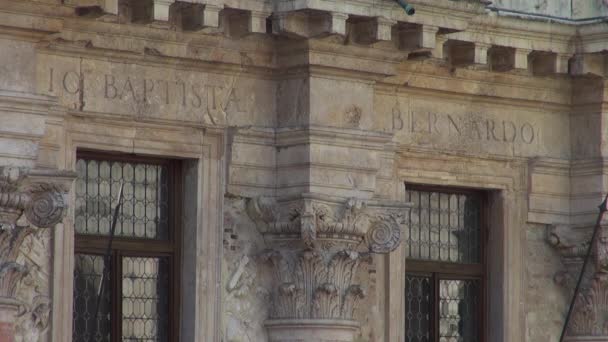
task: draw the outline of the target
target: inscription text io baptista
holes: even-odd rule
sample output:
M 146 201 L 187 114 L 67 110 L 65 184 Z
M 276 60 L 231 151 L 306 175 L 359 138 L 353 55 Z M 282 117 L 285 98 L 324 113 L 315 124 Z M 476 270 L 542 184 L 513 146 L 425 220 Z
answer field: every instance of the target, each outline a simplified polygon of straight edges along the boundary
M 506 119 L 497 119 L 489 118 L 485 115 L 477 113 L 455 114 L 439 113 L 428 110 L 413 110 L 408 113 L 402 113 L 396 106 L 392 111 L 392 121 L 393 129 L 397 131 L 402 131 L 410 134 L 448 136 L 462 138 L 469 140 L 475 140 L 505 143 L 514 143 L 533 144 L 538 135 L 538 129 L 531 123 L 526 121 L 522 122 Z
M 109 101 L 115 101 L 164 106 L 177 106 L 187 110 L 200 110 L 209 114 L 218 112 L 246 112 L 246 106 L 237 95 L 237 89 L 231 85 L 216 85 L 176 80 L 146 78 L 129 75 L 99 74 L 91 74 L 79 73 L 74 71 L 60 72 L 49 68 L 49 82 L 48 91 L 52 93 L 59 88 L 68 94 L 75 95 L 81 95 L 87 92 L 92 92 L 93 96 L 97 96 Z

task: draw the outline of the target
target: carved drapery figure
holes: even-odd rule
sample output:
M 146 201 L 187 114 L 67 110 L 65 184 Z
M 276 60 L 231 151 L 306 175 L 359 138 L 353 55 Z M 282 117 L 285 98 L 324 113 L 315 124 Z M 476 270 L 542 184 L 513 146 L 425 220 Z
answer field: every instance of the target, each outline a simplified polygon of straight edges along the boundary
M 567 331 L 566 341 L 605 341 L 608 337 L 608 222 L 603 220 L 592 251 L 594 267 L 587 267 L 581 290 L 575 301 L 571 319 Z M 548 228 L 548 242 L 559 251 L 566 269 L 557 273 L 555 277 L 555 281 L 566 288 L 568 295 L 572 293 L 586 253 L 591 237 L 586 233 L 589 229 L 580 228 L 564 225 L 553 225 Z
M 14 334 L 15 315 L 28 318 L 31 327 L 25 334 L 37 334 L 30 329 L 41 331 L 47 328 L 50 308 L 50 300 L 43 296 L 38 296 L 33 303 L 22 302 L 17 296 L 18 288 L 22 280 L 30 270 L 27 264 L 19 262 L 18 258 L 23 244 L 29 236 L 36 233 L 40 229 L 51 228 L 61 221 L 66 211 L 67 205 L 67 195 L 73 176 L 68 172 L 29 170 L 24 168 L 0 167 L 0 315 L 5 321 L 0 323 L 5 334 Z
M 366 289 L 361 285 L 359 272 L 362 264 L 370 263 L 372 253 L 388 253 L 397 248 L 400 242 L 402 225 L 408 209 L 408 204 L 386 201 L 364 201 L 352 198 L 347 200 L 318 195 L 306 194 L 300 198 L 278 202 L 272 198 L 262 197 L 251 199 L 248 204 L 248 212 L 267 242 L 268 249 L 260 256 L 261 260 L 271 265 L 274 271 L 274 286 L 271 292 L 273 302 L 270 317 L 266 324 L 269 331 L 270 341 L 285 341 L 296 337 L 304 341 L 318 341 L 322 337 L 326 340 L 351 341 L 358 327 L 355 317 L 359 305 L 366 295 Z

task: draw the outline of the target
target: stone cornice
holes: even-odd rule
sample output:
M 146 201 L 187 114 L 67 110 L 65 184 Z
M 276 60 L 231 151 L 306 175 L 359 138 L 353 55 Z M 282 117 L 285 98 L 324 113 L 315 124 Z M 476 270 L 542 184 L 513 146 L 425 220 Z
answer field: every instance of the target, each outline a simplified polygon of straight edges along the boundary
M 19 92 L 4 90 L 0 90 L 0 110 L 8 110 L 16 112 L 40 115 L 48 115 L 54 113 L 61 113 L 64 112 L 60 109 L 56 98 L 50 96 Z
M 605 49 L 606 24 L 590 24 L 579 26 L 490 15 L 485 13 L 483 4 L 471 2 L 421 1 L 413 1 L 417 9 L 417 14 L 411 17 L 407 16 L 391 1 L 373 2 L 367 1 L 315 2 L 299 0 L 275 1 L 274 12 L 294 11 L 307 9 L 323 12 L 374 18 L 383 18 L 389 22 L 398 22 L 422 25 L 424 27 L 440 27 L 439 36 L 449 32 L 445 37 L 482 44 L 491 44 L 521 49 L 528 49 L 561 54 L 572 56 L 575 52 L 594 53 Z M 73 7 L 35 4 L 25 1 L 18 5 L 9 1 L 0 12 L 0 17 L 5 16 L 4 25 L 50 33 L 62 31 L 72 31 L 75 35 L 87 31 L 92 34 L 106 34 L 124 36 L 125 24 L 97 21 L 72 15 Z M 251 40 L 244 38 L 228 40 L 219 37 L 218 32 L 213 34 L 197 32 L 179 32 L 168 30 L 161 25 L 137 25 L 129 24 L 129 38 L 139 37 L 149 42 L 158 41 L 153 48 L 162 50 L 162 44 L 191 44 L 198 39 L 207 40 L 210 44 L 227 51 L 237 49 L 243 51 L 243 47 L 251 46 L 249 54 L 259 54 L 259 38 Z M 270 2 L 251 1 L 236 6 L 242 10 L 270 14 Z M 263 55 L 272 54 L 272 40 L 268 39 L 267 51 L 262 52 L 259 58 L 255 58 L 257 67 L 264 60 Z M 171 57 L 199 60 L 202 56 L 193 56 L 184 54 Z M 341 52 L 341 56 L 356 56 L 356 50 Z M 395 51 L 398 61 L 401 54 L 405 60 L 408 52 Z M 233 58 L 233 64 L 239 64 L 238 53 Z M 379 53 L 385 58 L 392 52 L 384 51 Z M 382 49 L 366 47 L 368 51 L 374 52 Z M 220 8 L 224 5 L 222 1 L 213 3 Z M 579 35 L 583 35 L 579 45 L 575 44 Z M 437 17 L 445 18 L 437 25 Z M 17 19 L 13 25 L 13 18 L 18 16 L 25 17 Z M 340 44 L 336 45 L 342 49 L 346 48 Z M 588 33 L 593 37 L 584 37 Z M 322 53 L 330 53 L 329 49 Z M 19 22 L 30 23 L 24 25 Z M 232 48 L 230 41 L 234 41 Z M 97 43 L 101 49 L 105 48 Z

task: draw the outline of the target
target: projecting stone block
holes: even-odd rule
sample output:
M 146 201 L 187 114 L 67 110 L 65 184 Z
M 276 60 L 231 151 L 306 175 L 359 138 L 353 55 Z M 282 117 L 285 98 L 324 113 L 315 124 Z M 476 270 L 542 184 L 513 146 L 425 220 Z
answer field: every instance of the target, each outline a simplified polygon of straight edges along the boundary
M 219 25 L 219 15 L 222 8 L 218 6 L 206 4 L 203 13 L 202 23 L 201 23 L 203 27 L 218 27 Z
M 169 19 L 169 11 L 170 7 L 173 2 L 172 0 L 154 0 L 153 11 L 153 18 L 154 20 L 163 21 L 168 21 Z
M 251 11 L 249 17 L 248 28 L 250 33 L 266 33 L 266 20 L 271 14 L 267 12 Z
M 515 54 L 514 67 L 517 69 L 528 69 L 528 57 L 531 52 L 531 50 L 527 49 L 522 49 L 518 48 L 516 49 L 515 50 Z

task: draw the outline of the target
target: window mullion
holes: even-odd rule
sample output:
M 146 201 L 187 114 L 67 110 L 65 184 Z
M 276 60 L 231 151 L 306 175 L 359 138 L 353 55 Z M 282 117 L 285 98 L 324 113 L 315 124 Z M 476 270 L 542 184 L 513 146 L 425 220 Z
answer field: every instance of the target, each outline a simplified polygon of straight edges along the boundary
M 112 273 L 112 337 L 112 342 L 117 342 L 122 340 L 122 302 L 122 277 L 121 262 L 122 254 L 119 250 L 115 250 L 113 254 Z
M 432 336 L 432 341 L 439 342 L 440 314 L 440 309 L 439 282 L 439 278 L 435 272 L 432 276 L 433 290 L 432 288 L 433 294 L 433 298 L 431 302 L 433 313 L 433 317 L 432 321 L 433 323 Z

